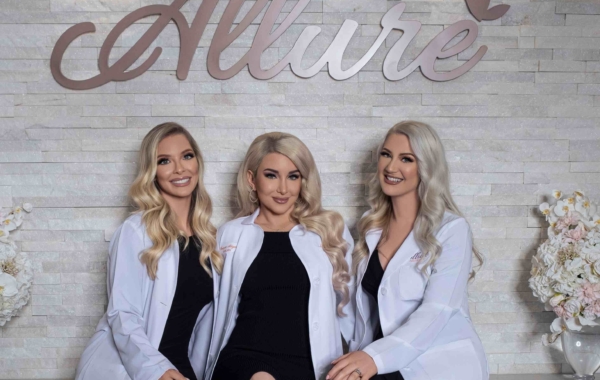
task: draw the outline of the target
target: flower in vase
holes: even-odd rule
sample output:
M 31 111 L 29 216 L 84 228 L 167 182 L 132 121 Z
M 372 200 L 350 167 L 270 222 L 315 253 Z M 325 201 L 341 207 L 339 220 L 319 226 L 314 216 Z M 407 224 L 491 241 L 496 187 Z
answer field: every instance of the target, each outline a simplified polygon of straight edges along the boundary
M 586 304 L 591 304 L 600 298 L 600 283 L 593 284 L 587 281 L 582 284 L 582 286 L 577 289 L 574 294 L 581 303 Z
M 539 209 L 543 215 L 548 216 L 552 211 L 551 207 L 550 206 L 547 202 L 545 202 L 539 205 Z
M 574 229 L 568 230 L 565 234 L 566 238 L 571 240 L 572 241 L 578 241 L 582 239 L 587 235 L 587 231 L 585 229 L 582 223 L 581 223 Z
M 596 317 L 596 315 L 593 310 L 593 307 L 589 306 L 585 308 L 582 313 L 583 317 L 589 320 L 594 320 Z
M 0 293 L 4 298 L 8 297 L 12 297 L 18 293 L 18 284 L 16 279 L 12 276 L 6 273 L 0 273 Z
M 16 222 L 15 223 L 15 219 L 14 215 L 10 214 L 6 216 L 5 216 L 4 220 L 2 220 L 0 227 L 1 228 L 6 230 L 9 231 L 15 230 L 18 226 Z
M 566 297 L 563 295 L 561 294 L 554 297 L 553 297 L 549 300 L 549 304 L 553 307 L 557 307 Z
M 10 244 L 10 242 L 8 239 L 10 232 L 6 229 L 0 228 L 0 241 L 1 243 Z
M 558 317 L 567 319 L 572 317 L 572 315 L 565 309 L 563 305 L 558 305 L 554 307 L 553 310 Z
M 565 311 L 569 314 L 570 318 L 579 314 L 581 310 L 581 303 L 575 298 L 570 298 L 565 302 L 564 307 Z
M 560 217 L 567 215 L 570 212 L 574 210 L 574 202 L 570 203 L 567 198 L 567 200 L 559 200 L 555 206 L 554 211 L 555 214 Z

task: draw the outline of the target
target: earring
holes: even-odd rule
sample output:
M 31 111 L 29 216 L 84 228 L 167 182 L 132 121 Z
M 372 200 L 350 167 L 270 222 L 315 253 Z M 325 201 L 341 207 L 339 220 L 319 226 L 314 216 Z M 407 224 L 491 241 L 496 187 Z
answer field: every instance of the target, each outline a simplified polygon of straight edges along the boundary
M 249 199 L 251 202 L 252 203 L 258 203 L 258 199 L 257 195 L 255 195 L 256 190 L 251 188 L 249 190 Z

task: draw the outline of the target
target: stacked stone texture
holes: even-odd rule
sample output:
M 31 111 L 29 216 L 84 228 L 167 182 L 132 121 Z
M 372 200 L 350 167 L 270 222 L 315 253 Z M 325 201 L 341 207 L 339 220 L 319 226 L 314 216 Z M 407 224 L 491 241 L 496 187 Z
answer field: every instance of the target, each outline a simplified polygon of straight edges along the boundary
M 30 201 L 35 207 L 15 237 L 20 249 L 28 253 L 36 270 L 31 300 L 19 315 L 0 329 L 0 378 L 71 378 L 84 347 L 106 307 L 106 262 L 108 239 L 130 211 L 126 193 L 136 171 L 136 153 L 147 130 L 164 121 L 177 121 L 189 129 L 198 141 L 206 161 L 205 181 L 215 204 L 214 223 L 219 225 L 234 215 L 235 174 L 250 142 L 258 135 L 275 129 L 292 133 L 304 140 L 313 152 L 321 172 L 324 206 L 340 211 L 351 226 L 366 209 L 366 182 L 376 163 L 376 145 L 391 125 L 408 118 L 433 124 L 444 141 L 451 169 L 453 195 L 471 224 L 477 244 L 488 260 L 470 288 L 471 316 L 484 343 L 492 373 L 557 373 L 570 370 L 559 350 L 543 347 L 540 339 L 554 317 L 532 295 L 527 284 L 532 253 L 545 235 L 545 225 L 535 209 L 554 189 L 586 191 L 592 198 L 600 199 L 600 4 L 596 1 L 506 1 L 512 8 L 499 20 L 479 23 L 479 37 L 470 49 L 437 65 L 440 70 L 456 67 L 471 57 L 479 46 L 487 45 L 490 51 L 470 72 L 451 82 L 432 82 L 417 72 L 398 82 L 387 81 L 382 74 L 382 59 L 401 34 L 395 31 L 360 74 L 338 83 L 322 72 L 312 79 L 299 79 L 288 69 L 269 81 L 254 80 L 246 70 L 228 81 L 217 81 L 206 72 L 206 57 L 212 36 L 227 2 L 221 1 L 201 41 L 187 81 L 175 78 L 179 43 L 176 26 L 169 25 L 153 45 L 163 47 L 162 55 L 151 71 L 129 82 L 113 82 L 91 91 L 77 92 L 61 88 L 50 75 L 49 56 L 59 36 L 74 23 L 92 21 L 98 30 L 77 40 L 67 52 L 62 68 L 69 77 L 83 79 L 96 74 L 98 52 L 107 34 L 123 16 L 142 6 L 170 1 L 164 0 L 1 0 L 0 9 L 0 206 L 7 207 Z M 295 24 L 262 57 L 265 67 L 274 64 L 286 54 L 306 25 L 319 25 L 324 30 L 306 56 L 307 64 L 318 59 L 346 18 L 361 24 L 345 55 L 346 68 L 362 56 L 380 33 L 380 18 L 397 1 L 375 0 L 313 0 Z M 464 1 L 407 1 L 404 19 L 418 20 L 424 25 L 403 57 L 406 64 L 416 57 L 431 39 L 451 23 L 471 18 Z M 258 27 L 258 20 L 222 55 L 222 67 L 233 65 L 247 50 Z M 149 18 L 129 28 L 117 41 L 112 57 L 118 58 L 132 46 L 152 22 Z M 182 8 L 190 22 L 200 4 L 200 0 L 192 0 Z M 295 3 L 289 1 L 283 12 L 289 12 Z

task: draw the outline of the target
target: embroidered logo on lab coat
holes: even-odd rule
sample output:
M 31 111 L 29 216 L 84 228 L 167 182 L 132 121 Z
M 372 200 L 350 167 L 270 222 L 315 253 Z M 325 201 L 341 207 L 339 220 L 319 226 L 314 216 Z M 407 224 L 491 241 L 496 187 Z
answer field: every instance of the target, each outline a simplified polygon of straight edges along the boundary
M 221 253 L 224 258 L 227 254 L 228 253 L 236 249 L 238 247 L 235 245 L 231 244 L 223 247 L 220 247 L 219 250 Z
M 418 252 L 410 258 L 410 262 L 416 262 L 420 261 L 422 257 L 422 253 L 420 252 Z

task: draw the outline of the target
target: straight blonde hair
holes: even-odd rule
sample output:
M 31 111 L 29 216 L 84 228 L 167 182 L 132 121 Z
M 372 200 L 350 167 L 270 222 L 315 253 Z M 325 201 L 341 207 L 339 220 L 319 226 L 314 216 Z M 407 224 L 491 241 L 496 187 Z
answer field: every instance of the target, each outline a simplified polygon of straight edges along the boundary
M 348 246 L 343 237 L 345 225 L 342 217 L 339 213 L 323 209 L 321 202 L 321 180 L 313 157 L 306 145 L 298 138 L 290 134 L 278 132 L 273 132 L 259 136 L 253 141 L 248 150 L 237 177 L 239 213 L 237 217 L 251 215 L 259 206 L 256 195 L 247 180 L 247 173 L 250 169 L 256 178 L 259 166 L 265 156 L 270 153 L 279 153 L 289 158 L 299 170 L 301 175 L 301 190 L 291 215 L 292 219 L 304 227 L 320 236 L 323 249 L 327 255 L 333 268 L 332 285 L 340 300 L 337 307 L 338 315 L 344 315 L 342 309 L 349 301 L 349 293 L 348 284 L 350 280 L 349 268 L 345 258 Z
M 445 210 L 459 216 L 463 216 L 451 197 L 449 171 L 442 142 L 434 129 L 427 124 L 414 121 L 404 121 L 393 126 L 387 133 L 380 145 L 377 152 L 379 157 L 385 142 L 391 134 L 401 134 L 407 137 L 416 156 L 418 165 L 418 173 L 420 181 L 417 191 L 421 203 L 414 227 L 414 234 L 415 240 L 423 255 L 422 272 L 427 274 L 427 269 L 433 265 L 443 249 L 435 236 L 441 224 Z M 372 210 L 358 222 L 359 239 L 353 254 L 353 267 L 356 269 L 361 261 L 370 254 L 365 239 L 367 231 L 374 229 L 382 229 L 382 240 L 389 234 L 388 228 L 393 212 L 392 199 L 383 192 L 376 172 L 369 181 L 369 191 L 368 200 Z M 480 266 L 484 264 L 484 256 L 473 246 L 473 253 L 479 262 Z M 471 278 L 476 276 L 473 270 Z
M 141 254 L 140 261 L 146 265 L 149 277 L 154 280 L 157 274 L 159 260 L 163 253 L 180 237 L 185 238 L 185 247 L 189 242 L 189 238 L 177 226 L 174 213 L 162 195 L 155 181 L 157 169 L 157 153 L 158 145 L 164 138 L 175 135 L 183 135 L 187 139 L 191 146 L 198 163 L 198 172 L 199 178 L 197 186 L 193 191 L 188 218 L 188 222 L 194 235 L 201 243 L 200 263 L 206 272 L 212 277 L 212 273 L 208 265 L 209 258 L 216 271 L 220 274 L 223 264 L 223 259 L 216 249 L 216 229 L 210 221 L 212 213 L 212 202 L 203 184 L 204 164 L 200 149 L 191 134 L 183 127 L 177 123 L 169 122 L 154 127 L 143 139 L 139 153 L 139 170 L 128 194 L 135 204 L 138 212 L 142 211 L 142 220 L 153 245 Z

